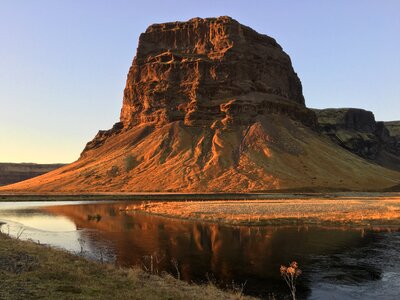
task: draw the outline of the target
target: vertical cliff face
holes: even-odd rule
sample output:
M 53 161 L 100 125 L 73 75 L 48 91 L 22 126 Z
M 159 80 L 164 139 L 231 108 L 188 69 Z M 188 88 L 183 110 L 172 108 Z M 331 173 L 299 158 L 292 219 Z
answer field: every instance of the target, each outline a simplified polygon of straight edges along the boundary
M 128 74 L 121 113 L 121 121 L 125 127 L 148 123 L 160 125 L 179 120 L 190 126 L 201 126 L 221 122 L 223 126 L 248 124 L 254 121 L 255 117 L 270 112 L 280 112 L 291 115 L 312 114 L 306 110 L 300 81 L 293 69 L 289 57 L 276 42 L 273 38 L 260 34 L 228 17 L 202 19 L 198 18 L 187 21 L 152 25 L 140 37 L 136 56 Z M 304 122 L 313 123 L 312 117 L 302 117 Z

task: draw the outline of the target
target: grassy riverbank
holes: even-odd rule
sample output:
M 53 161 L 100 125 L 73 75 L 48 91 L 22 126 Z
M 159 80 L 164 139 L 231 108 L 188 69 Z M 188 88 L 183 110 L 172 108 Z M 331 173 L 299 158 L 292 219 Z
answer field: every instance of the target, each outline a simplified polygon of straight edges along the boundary
M 353 225 L 400 225 L 400 196 L 372 197 L 356 197 L 340 197 L 329 199 L 324 198 L 259 200 L 234 201 L 228 200 L 223 201 L 153 202 L 148 202 L 126 206 L 126 212 L 133 211 L 139 211 L 162 216 L 193 220 L 207 221 L 240 225 L 258 225 L 313 224 L 340 225 L 346 224 Z
M 81 257 L 31 242 L 12 239 L 0 233 L 0 299 L 110 299 L 237 299 L 250 299 L 250 297 L 241 297 L 241 295 L 223 291 L 210 284 L 201 286 L 187 283 L 178 280 L 169 275 L 159 276 L 151 275 L 138 268 L 134 269 L 119 269 L 113 266 L 88 261 Z
M 360 199 L 380 199 L 400 197 L 400 193 L 392 192 L 330 192 L 324 193 L 298 192 L 271 191 L 267 193 L 161 193 L 127 193 L 123 192 L 119 193 L 74 193 L 70 194 L 66 193 L 45 193 L 41 194 L 17 193 L 8 193 L 0 192 L 0 202 L 47 201 L 100 201 L 104 200 L 109 201 L 194 201 L 231 200 L 273 200 L 296 199 Z

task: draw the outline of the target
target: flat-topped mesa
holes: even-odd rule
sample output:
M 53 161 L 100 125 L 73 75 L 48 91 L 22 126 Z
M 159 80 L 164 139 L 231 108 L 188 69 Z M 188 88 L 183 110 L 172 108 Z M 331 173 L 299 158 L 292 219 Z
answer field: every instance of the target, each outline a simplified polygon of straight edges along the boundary
M 296 119 L 309 126 L 315 126 L 316 120 L 314 113 L 305 107 L 301 83 L 291 64 L 291 60 L 273 38 L 260 34 L 248 27 L 241 24 L 229 17 L 201 19 L 197 18 L 184 22 L 177 22 L 151 25 L 140 37 L 137 53 L 129 72 L 124 93 L 123 106 L 121 112 L 121 121 L 125 127 L 148 123 L 159 125 L 181 120 L 188 126 L 207 126 L 219 123 L 223 126 L 232 125 L 247 125 L 255 121 L 257 116 L 272 113 L 280 113 Z

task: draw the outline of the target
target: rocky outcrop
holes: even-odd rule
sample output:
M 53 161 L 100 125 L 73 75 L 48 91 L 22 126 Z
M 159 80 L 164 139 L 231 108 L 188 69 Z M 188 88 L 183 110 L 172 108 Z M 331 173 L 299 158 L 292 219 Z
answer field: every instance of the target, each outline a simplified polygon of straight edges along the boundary
M 315 109 L 318 121 L 318 125 L 321 132 L 329 137 L 336 143 L 346 149 L 362 157 L 375 162 L 383 166 L 400 171 L 400 150 L 399 146 L 400 136 L 400 122 L 377 122 L 372 112 L 360 109 L 350 108 L 340 108 L 338 109 L 325 109 L 319 110 Z
M 94 139 L 93 140 L 88 142 L 85 147 L 81 155 L 82 155 L 88 151 L 99 147 L 104 144 L 105 141 L 112 136 L 117 134 L 120 133 L 123 128 L 123 123 L 121 122 L 116 122 L 111 129 L 107 130 L 99 130 Z
M 188 21 L 152 25 L 140 36 L 137 54 L 129 71 L 124 93 L 123 106 L 121 112 L 121 121 L 125 127 L 151 123 L 159 126 L 167 123 L 182 120 L 186 126 L 211 126 L 228 127 L 232 125 L 247 125 L 255 122 L 256 116 L 272 113 L 284 114 L 297 119 L 310 126 L 315 126 L 315 115 L 305 107 L 301 83 L 291 64 L 290 58 L 272 37 L 260 34 L 248 27 L 241 24 L 229 17 L 203 19 L 197 18 Z
M 342 109 L 330 109 L 314 110 L 317 115 L 319 127 L 322 133 L 330 137 L 334 142 L 364 158 L 375 159 L 378 152 L 380 142 L 377 133 L 377 125 L 374 116 L 372 112 L 360 109 L 348 108 Z
M 23 163 L 0 163 L 0 186 L 14 183 L 18 182 L 38 176 L 54 170 L 65 165 L 62 164 L 45 164 Z

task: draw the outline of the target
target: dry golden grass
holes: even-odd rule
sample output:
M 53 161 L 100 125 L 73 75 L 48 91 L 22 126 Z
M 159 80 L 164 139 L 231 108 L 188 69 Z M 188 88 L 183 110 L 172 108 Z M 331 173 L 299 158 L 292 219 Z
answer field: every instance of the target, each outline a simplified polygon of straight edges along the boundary
M 210 284 L 201 286 L 187 283 L 176 279 L 169 275 L 159 276 L 151 275 L 138 268 L 130 269 L 119 269 L 110 265 L 104 265 L 88 261 L 80 257 L 61 251 L 38 245 L 30 242 L 15 240 L 0 233 L 0 299 L 116 299 L 243 299 L 255 299 L 250 297 L 245 297 L 241 295 L 223 291 Z
M 179 202 L 149 202 L 139 205 L 128 206 L 125 211 L 135 210 L 164 216 L 188 219 L 202 220 L 236 224 L 262 225 L 271 224 L 310 223 L 366 224 L 387 224 L 400 225 L 400 197 L 388 197 L 376 198 L 362 197 L 350 199 L 345 197 L 337 199 L 320 199 L 316 198 L 304 199 L 262 200 L 232 201 L 201 201 Z

